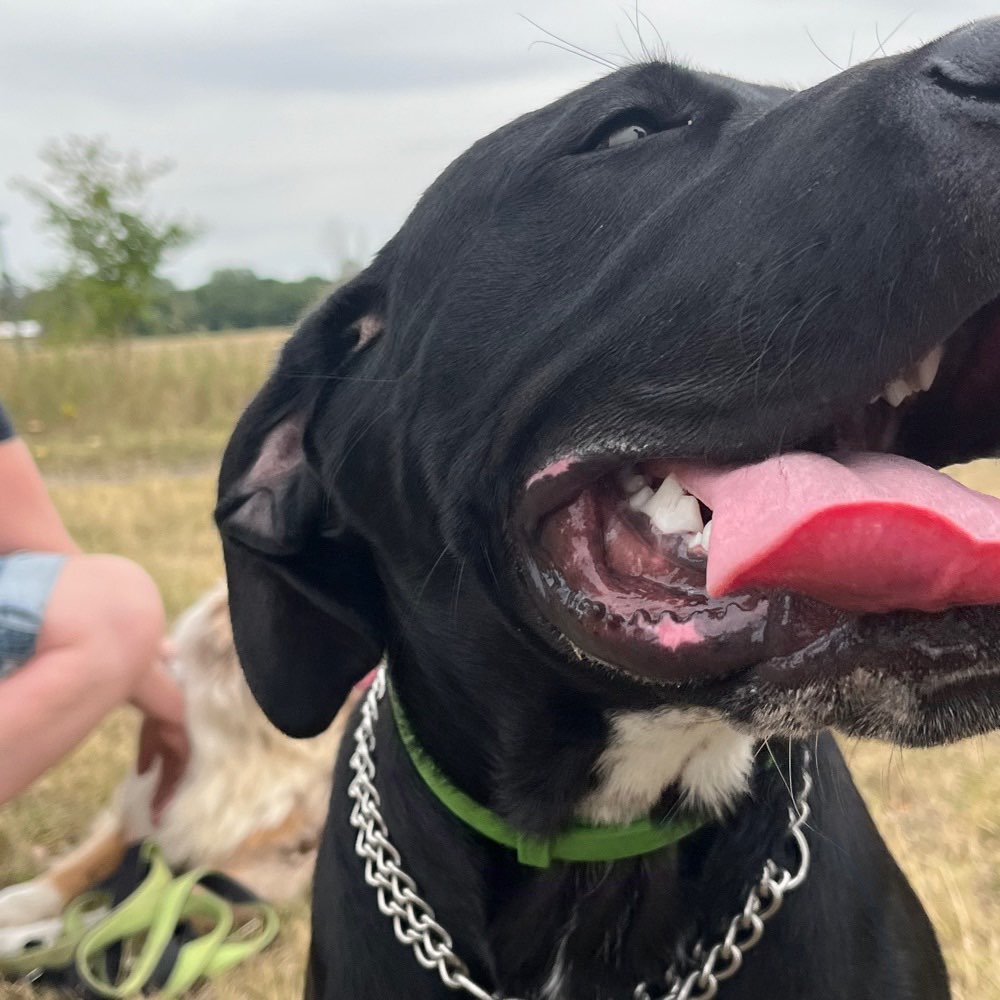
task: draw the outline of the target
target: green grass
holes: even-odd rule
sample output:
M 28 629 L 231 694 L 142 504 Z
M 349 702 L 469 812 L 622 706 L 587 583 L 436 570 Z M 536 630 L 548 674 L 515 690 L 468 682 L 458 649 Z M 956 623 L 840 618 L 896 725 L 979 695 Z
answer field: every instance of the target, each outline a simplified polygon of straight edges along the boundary
M 121 352 L 89 348 L 54 353 L 36 345 L 22 351 L 0 344 L 0 397 L 23 429 L 51 483 L 53 496 L 75 536 L 89 549 L 120 552 L 141 561 L 160 583 L 170 614 L 176 614 L 222 573 L 220 551 L 210 516 L 214 498 L 215 462 L 230 427 L 268 368 L 282 334 L 274 333 L 140 342 Z M 854 772 L 883 832 L 931 914 L 946 951 L 957 1000 L 1000 1000 L 1000 766 L 1000 737 L 994 736 L 934 751 L 901 751 L 871 744 L 845 744 Z M 123 774 L 133 754 L 136 721 L 131 711 L 116 712 L 82 747 L 17 800 L 0 807 L 0 885 L 34 875 L 51 854 L 78 840 Z M 197 993 L 200 1000 L 289 1000 L 300 995 L 309 913 L 304 900 L 285 911 L 281 939 L 264 955 Z M 978 488 L 1000 490 L 1000 467 L 983 462 L 965 473 Z M 28 1000 L 39 995 L 16 986 L 0 986 L 0 996 Z

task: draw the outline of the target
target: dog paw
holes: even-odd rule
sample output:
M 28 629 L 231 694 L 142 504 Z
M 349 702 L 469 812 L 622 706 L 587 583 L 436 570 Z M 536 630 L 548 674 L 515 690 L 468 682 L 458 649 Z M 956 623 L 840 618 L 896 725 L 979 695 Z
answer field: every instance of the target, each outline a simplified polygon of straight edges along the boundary
M 18 956 L 28 947 L 36 948 L 55 944 L 63 928 L 62 918 L 50 918 L 45 920 L 8 928 L 0 927 L 0 959 Z
M 63 909 L 64 901 L 60 893 L 51 884 L 37 879 L 8 887 L 0 891 L 0 927 L 15 927 L 58 916 Z

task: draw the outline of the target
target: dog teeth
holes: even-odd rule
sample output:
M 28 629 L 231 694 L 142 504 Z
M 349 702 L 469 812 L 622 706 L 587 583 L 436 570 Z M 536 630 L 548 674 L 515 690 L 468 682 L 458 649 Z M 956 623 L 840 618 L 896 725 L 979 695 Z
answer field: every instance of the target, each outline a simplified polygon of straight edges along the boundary
M 944 353 L 944 345 L 938 345 L 902 375 L 887 383 L 880 395 L 873 398 L 873 404 L 883 397 L 892 407 L 898 407 L 912 395 L 929 390 L 933 385 L 939 370 Z
M 629 497 L 629 503 L 632 508 L 638 510 L 642 510 L 649 501 L 653 499 L 654 493 L 652 489 L 648 486 L 642 486 L 640 489 Z
M 628 496 L 632 496 L 639 492 L 644 488 L 649 488 L 645 477 L 640 475 L 631 475 L 622 481 L 622 487 L 624 491 Z
M 692 536 L 687 540 L 689 549 L 701 544 L 707 550 L 709 532 L 705 530 L 699 501 L 685 490 L 675 475 L 668 475 L 654 492 L 646 477 L 637 473 L 633 466 L 620 471 L 617 476 L 618 483 L 625 493 L 630 507 L 646 515 L 661 534 L 684 534 Z
M 933 385 L 939 370 L 944 353 L 944 345 L 938 345 L 916 364 L 917 383 L 922 391 L 928 391 Z
M 700 552 L 707 555 L 709 550 L 713 521 L 710 519 L 705 525 L 704 530 L 694 535 L 690 540 L 688 544 L 688 548 L 689 552 Z
M 658 504 L 661 505 L 668 503 L 672 503 L 684 496 L 686 492 L 675 475 L 671 474 L 664 479 L 659 487 L 656 491 L 655 496 Z M 653 511 L 647 511 L 651 514 Z
M 661 533 L 666 534 L 697 532 L 703 530 L 703 523 L 698 502 L 695 497 L 688 495 L 681 497 L 671 508 L 659 508 L 651 517 L 652 522 Z
M 675 476 L 669 475 L 663 482 L 655 494 L 639 508 L 650 518 L 656 528 L 663 534 L 685 533 L 689 532 L 694 533 L 701 532 L 704 527 L 698 500 L 685 491 Z
M 905 378 L 897 378 L 888 383 L 883 390 L 882 397 L 893 407 L 898 407 L 907 399 L 917 391 L 909 383 Z

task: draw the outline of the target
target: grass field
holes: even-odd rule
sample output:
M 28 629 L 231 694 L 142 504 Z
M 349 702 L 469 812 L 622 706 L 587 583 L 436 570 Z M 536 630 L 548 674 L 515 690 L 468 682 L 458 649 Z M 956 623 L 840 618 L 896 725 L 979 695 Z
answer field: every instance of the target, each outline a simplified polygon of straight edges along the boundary
M 262 382 L 283 339 L 283 330 L 136 340 L 116 345 L 97 345 L 58 351 L 48 350 L 33 343 L 0 343 L 0 382 L 5 406 L 18 418 L 18 425 L 47 474 L 120 477 L 132 475 L 202 468 L 218 459 L 234 421 L 253 388 Z
M 215 464 L 229 428 L 268 368 L 282 334 L 274 331 L 257 334 L 142 342 L 120 351 L 89 349 L 56 354 L 34 346 L 22 349 L 0 345 L 0 397 L 10 408 L 49 479 L 54 497 L 73 533 L 88 549 L 121 552 L 142 562 L 160 583 L 170 614 L 175 614 L 221 574 L 220 550 L 211 524 Z M 990 737 L 935 751 L 898 751 L 875 745 L 848 743 L 844 747 L 883 832 L 931 914 L 946 951 L 957 1000 L 1000 1000 L 1000 737 Z M 16 801 L 0 807 L 0 885 L 31 876 L 50 854 L 77 840 L 121 776 L 133 752 L 135 718 L 127 711 L 115 714 L 83 747 Z M 286 910 L 283 935 L 268 953 L 197 995 L 204 1000 L 283 1000 L 300 995 L 308 913 L 304 901 Z M 1000 467 L 984 462 L 963 472 L 973 485 L 1000 493 Z M 0 996 L 27 999 L 38 995 L 25 988 L 0 985 Z

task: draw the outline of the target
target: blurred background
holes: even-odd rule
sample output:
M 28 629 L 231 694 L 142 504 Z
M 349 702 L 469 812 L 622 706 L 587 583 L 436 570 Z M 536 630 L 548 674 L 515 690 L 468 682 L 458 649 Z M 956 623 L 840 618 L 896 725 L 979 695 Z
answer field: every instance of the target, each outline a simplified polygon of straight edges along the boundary
M 831 3 L 784 0 L 644 0 L 640 5 L 572 0 L 285 0 L 281 4 L 257 0 L 5 0 L 0 7 L 0 395 L 35 454 L 68 525 L 85 547 L 130 555 L 151 570 L 175 614 L 219 576 L 222 564 L 210 519 L 215 468 L 228 432 L 297 316 L 330 286 L 352 275 L 394 232 L 422 191 L 472 140 L 649 49 L 695 66 L 759 81 L 806 87 L 855 62 L 918 44 L 971 19 L 1000 12 L 991 3 L 877 0 Z M 845 748 L 886 836 L 930 911 L 946 949 L 958 1000 L 1000 999 L 1000 740 L 991 738 L 926 753 L 849 743 Z M 54 851 L 77 839 L 132 759 L 134 718 L 121 712 L 68 761 L 0 812 L 0 885 L 31 876 Z M 270 954 L 199 995 L 222 998 L 299 996 L 307 928 L 305 901 L 287 911 L 284 936 Z M 960 473 L 982 489 L 1000 490 L 996 466 L 984 462 Z M 31 997 L 25 988 L 0 985 L 0 996 Z

